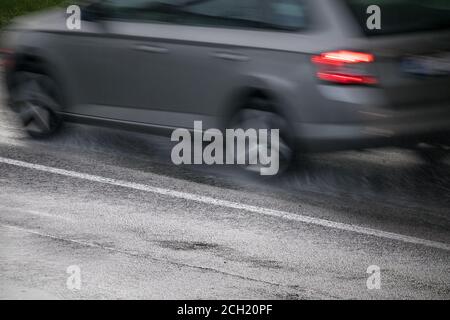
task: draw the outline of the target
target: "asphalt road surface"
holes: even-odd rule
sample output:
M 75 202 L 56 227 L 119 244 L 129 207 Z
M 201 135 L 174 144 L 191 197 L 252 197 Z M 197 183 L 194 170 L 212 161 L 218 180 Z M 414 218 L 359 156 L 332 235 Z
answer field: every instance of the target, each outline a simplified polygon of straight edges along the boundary
M 264 299 L 419 299 L 450 299 L 450 165 L 427 166 L 408 152 L 400 150 L 385 150 L 316 156 L 301 168 L 275 181 L 245 177 L 234 168 L 197 166 L 177 167 L 170 162 L 171 142 L 159 137 L 80 125 L 66 125 L 61 134 L 49 140 L 33 141 L 25 136 L 13 115 L 2 105 L 0 114 L 0 298 L 31 299 Z M 367 288 L 367 267 L 375 265 L 381 269 L 381 289 Z M 74 266 L 77 271 L 77 281 L 66 271 Z

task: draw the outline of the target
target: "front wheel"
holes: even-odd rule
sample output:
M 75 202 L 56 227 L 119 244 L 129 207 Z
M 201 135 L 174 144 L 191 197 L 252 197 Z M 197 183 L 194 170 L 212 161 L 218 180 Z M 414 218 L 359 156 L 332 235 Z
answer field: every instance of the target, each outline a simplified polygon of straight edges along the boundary
M 17 112 L 24 128 L 28 135 L 34 138 L 45 138 L 51 136 L 59 129 L 62 123 L 61 117 L 58 113 L 61 108 L 58 97 L 57 85 L 48 77 L 44 75 L 27 72 L 18 72 L 14 77 L 14 85 L 11 91 L 11 98 L 13 110 Z

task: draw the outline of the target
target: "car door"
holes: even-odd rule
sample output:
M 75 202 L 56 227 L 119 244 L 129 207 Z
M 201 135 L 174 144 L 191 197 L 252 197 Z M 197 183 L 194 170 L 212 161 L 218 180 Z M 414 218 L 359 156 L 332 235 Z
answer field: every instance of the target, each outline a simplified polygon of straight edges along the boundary
M 153 36 L 153 28 L 164 28 L 172 13 L 165 11 L 165 5 L 169 6 L 181 2 L 176 0 L 104 0 L 96 8 L 97 12 L 95 21 L 104 31 L 77 45 L 83 49 L 83 60 L 76 63 L 83 72 L 73 71 L 78 74 L 82 74 L 78 85 L 83 88 L 86 103 L 78 104 L 74 113 L 108 119 L 147 124 L 171 125 L 171 119 L 156 110 L 164 110 L 168 105 L 166 99 L 170 97 L 171 65 L 171 58 L 172 50 Z
M 215 126 L 221 101 L 232 91 L 241 67 L 250 58 L 241 50 L 236 50 L 227 40 L 230 36 L 237 35 L 244 29 L 254 27 L 262 20 L 263 2 L 256 0 L 106 0 L 102 2 L 103 19 L 102 23 L 106 33 L 102 40 L 104 54 L 96 67 L 103 70 L 97 86 L 101 89 L 101 106 L 89 109 L 96 112 L 96 116 L 168 127 L 192 127 L 194 122 L 200 120 L 210 127 Z

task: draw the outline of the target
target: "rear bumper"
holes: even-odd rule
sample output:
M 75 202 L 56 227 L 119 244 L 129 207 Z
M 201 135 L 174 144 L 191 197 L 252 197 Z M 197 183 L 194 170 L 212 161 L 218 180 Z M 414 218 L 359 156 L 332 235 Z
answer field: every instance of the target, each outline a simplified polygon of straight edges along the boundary
M 421 142 L 437 142 L 450 145 L 450 105 L 444 106 L 417 109 L 422 111 L 397 112 L 387 111 L 384 113 L 377 113 L 377 120 L 354 123 L 341 123 L 337 124 L 327 123 L 298 123 L 294 126 L 297 128 L 297 138 L 300 144 L 308 150 L 313 151 L 333 151 L 359 149 L 364 149 L 393 146 L 406 147 L 413 146 Z

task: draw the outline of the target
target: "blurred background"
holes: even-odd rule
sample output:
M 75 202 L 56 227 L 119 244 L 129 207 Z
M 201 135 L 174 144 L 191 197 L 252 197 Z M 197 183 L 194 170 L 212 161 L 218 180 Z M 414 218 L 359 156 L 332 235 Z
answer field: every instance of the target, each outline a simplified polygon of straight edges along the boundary
M 0 3 L 0 28 L 4 27 L 10 22 L 12 18 L 26 14 L 32 12 L 37 11 L 54 6 L 62 5 L 69 2 L 73 3 L 75 1 L 59 0 L 2 0 Z

